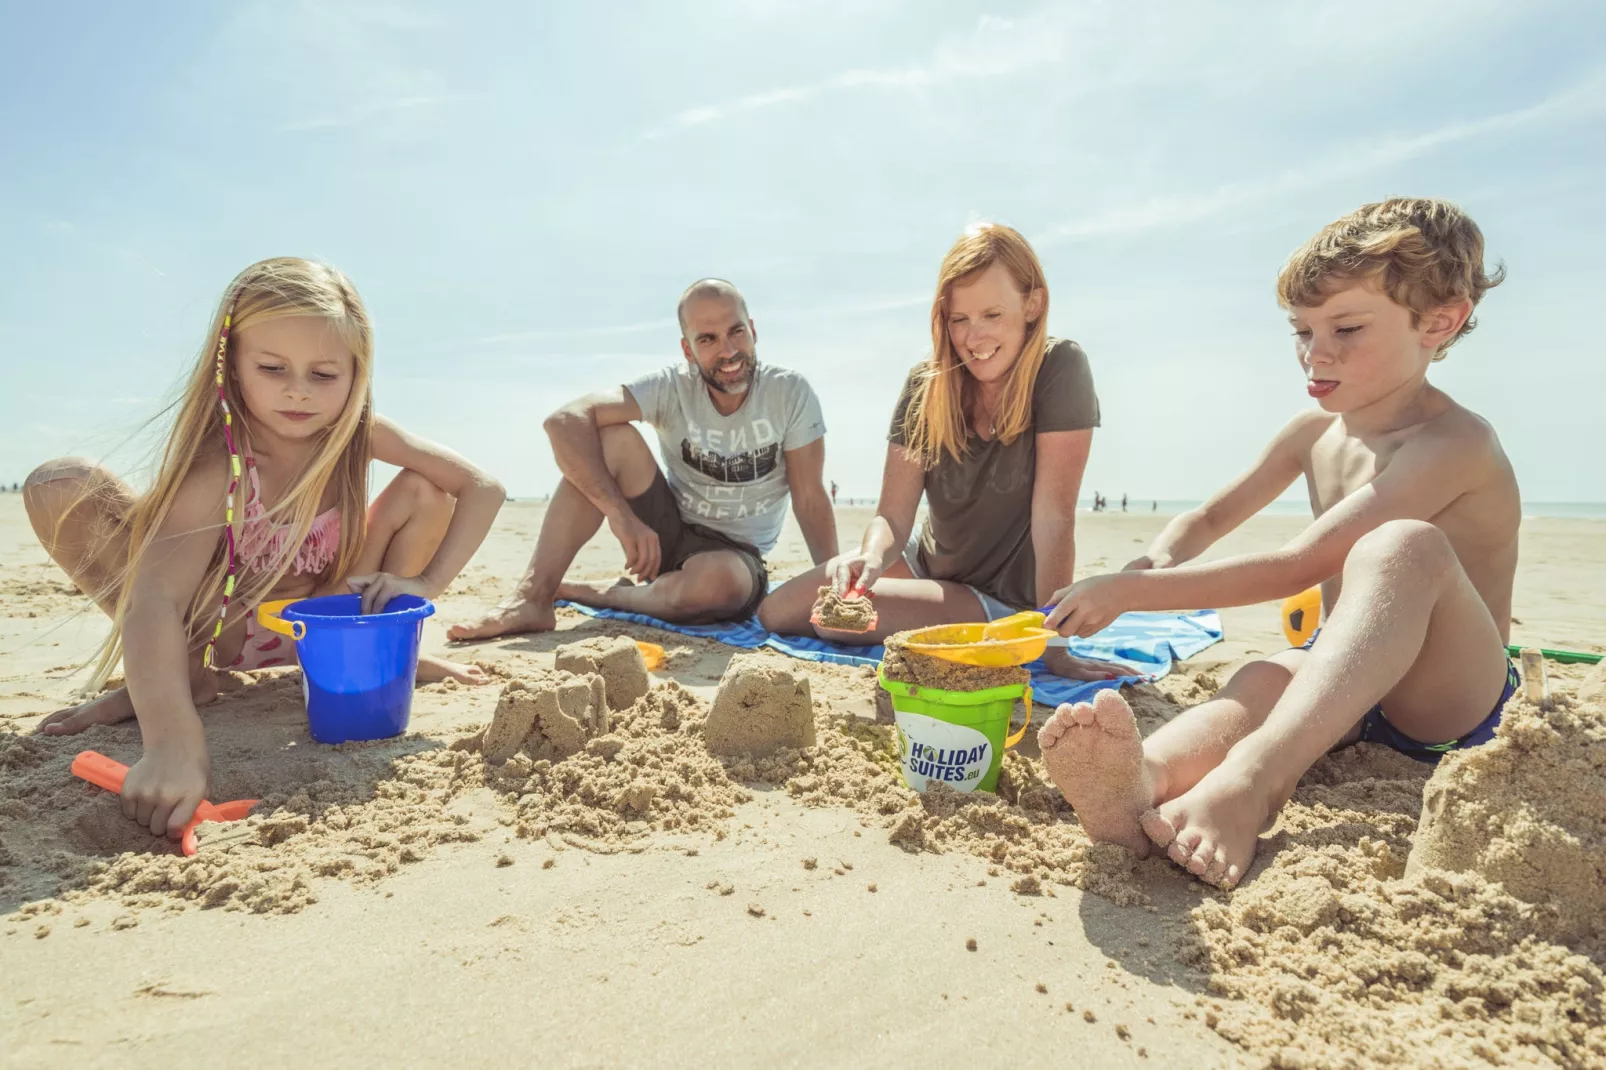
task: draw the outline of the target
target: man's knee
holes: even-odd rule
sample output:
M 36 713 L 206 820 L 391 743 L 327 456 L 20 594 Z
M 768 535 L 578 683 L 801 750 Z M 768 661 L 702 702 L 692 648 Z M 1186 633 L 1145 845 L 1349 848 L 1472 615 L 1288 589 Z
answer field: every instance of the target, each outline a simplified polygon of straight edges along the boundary
M 751 595 L 753 579 L 744 565 L 738 560 L 721 560 L 716 563 L 705 561 L 683 570 L 684 582 L 680 584 L 671 599 L 669 609 L 678 615 L 690 615 L 720 613 L 733 613 L 741 608 Z
M 1361 537 L 1353 546 L 1346 560 L 1345 570 L 1356 568 L 1398 570 L 1404 568 L 1423 573 L 1437 573 L 1457 562 L 1455 552 L 1444 532 L 1432 523 L 1418 520 L 1400 519 L 1386 522 Z
M 627 498 L 637 497 L 650 487 L 658 472 L 657 463 L 644 438 L 633 424 L 620 424 L 602 428 L 599 433 L 605 466 Z

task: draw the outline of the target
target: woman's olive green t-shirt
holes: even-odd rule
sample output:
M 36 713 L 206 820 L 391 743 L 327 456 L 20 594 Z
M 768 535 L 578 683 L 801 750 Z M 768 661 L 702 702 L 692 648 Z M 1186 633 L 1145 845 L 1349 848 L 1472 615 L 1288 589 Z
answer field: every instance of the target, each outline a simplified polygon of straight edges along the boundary
M 924 489 L 929 514 L 920 532 L 918 552 L 921 566 L 929 577 L 967 584 L 1019 609 L 1036 608 L 1036 557 L 1031 535 L 1031 505 L 1036 473 L 1036 434 L 1099 427 L 1100 410 L 1086 353 L 1073 341 L 1051 339 L 1033 385 L 1030 427 L 1011 443 L 985 441 L 968 428 L 966 456 L 960 461 L 945 452 L 925 474 Z M 907 377 L 895 409 L 888 441 L 905 446 L 904 424 L 924 362 Z

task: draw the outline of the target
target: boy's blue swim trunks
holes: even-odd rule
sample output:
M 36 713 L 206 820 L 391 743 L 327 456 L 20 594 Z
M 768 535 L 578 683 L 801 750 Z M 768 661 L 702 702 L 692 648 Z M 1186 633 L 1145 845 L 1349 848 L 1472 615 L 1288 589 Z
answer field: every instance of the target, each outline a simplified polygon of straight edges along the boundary
M 1507 676 L 1506 683 L 1490 714 L 1466 735 L 1454 740 L 1433 744 L 1423 743 L 1405 734 L 1387 720 L 1380 703 L 1368 710 L 1362 720 L 1359 740 L 1385 745 L 1415 760 L 1436 765 L 1446 753 L 1480 745 L 1492 739 L 1502 718 L 1504 707 L 1520 685 L 1521 678 L 1516 665 L 1507 659 Z M 1320 633 L 1319 629 L 1297 649 L 1310 650 Z

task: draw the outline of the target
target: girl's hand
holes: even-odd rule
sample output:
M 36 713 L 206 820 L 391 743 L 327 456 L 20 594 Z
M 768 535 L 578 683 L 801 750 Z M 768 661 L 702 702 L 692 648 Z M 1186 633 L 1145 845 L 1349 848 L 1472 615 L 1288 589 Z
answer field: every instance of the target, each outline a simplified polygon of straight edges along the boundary
M 1127 563 L 1121 571 L 1125 572 L 1130 571 L 1142 571 L 1155 569 L 1157 566 L 1150 555 L 1146 554 Z
M 860 550 L 848 553 L 840 554 L 829 561 L 826 566 L 826 575 L 838 595 L 845 596 L 852 592 L 862 596 L 868 593 L 885 569 L 885 565 L 872 559 Z
M 206 798 L 209 788 L 210 766 L 204 738 L 197 732 L 193 739 L 186 735 L 175 740 L 147 746 L 142 756 L 128 772 L 120 795 L 124 814 L 155 834 L 177 839 L 191 820 L 198 805 Z
M 382 572 L 347 578 L 347 584 L 353 591 L 361 594 L 361 612 L 365 614 L 383 611 L 392 598 L 406 593 L 427 599 L 432 598 L 435 593 L 428 584 L 419 577 L 404 577 Z
M 1097 633 L 1114 621 L 1126 608 L 1121 593 L 1124 578 L 1118 573 L 1090 577 L 1057 592 L 1055 596 L 1056 605 L 1045 621 L 1045 626 L 1058 630 L 1061 635 L 1087 637 Z

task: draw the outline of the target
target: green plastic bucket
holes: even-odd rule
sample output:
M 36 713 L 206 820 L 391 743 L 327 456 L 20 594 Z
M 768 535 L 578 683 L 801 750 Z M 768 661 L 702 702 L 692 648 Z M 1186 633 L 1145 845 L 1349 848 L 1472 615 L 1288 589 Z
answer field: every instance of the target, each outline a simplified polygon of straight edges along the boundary
M 899 741 L 901 765 L 906 782 L 913 791 L 923 791 L 928 781 L 940 781 L 960 792 L 995 791 L 1004 751 L 1021 741 L 1030 722 L 1032 706 L 1030 684 L 1019 684 L 974 691 L 952 691 L 887 680 L 878 669 L 878 682 L 891 698 Z M 1015 734 L 1008 731 L 1016 700 L 1024 700 L 1027 721 Z

